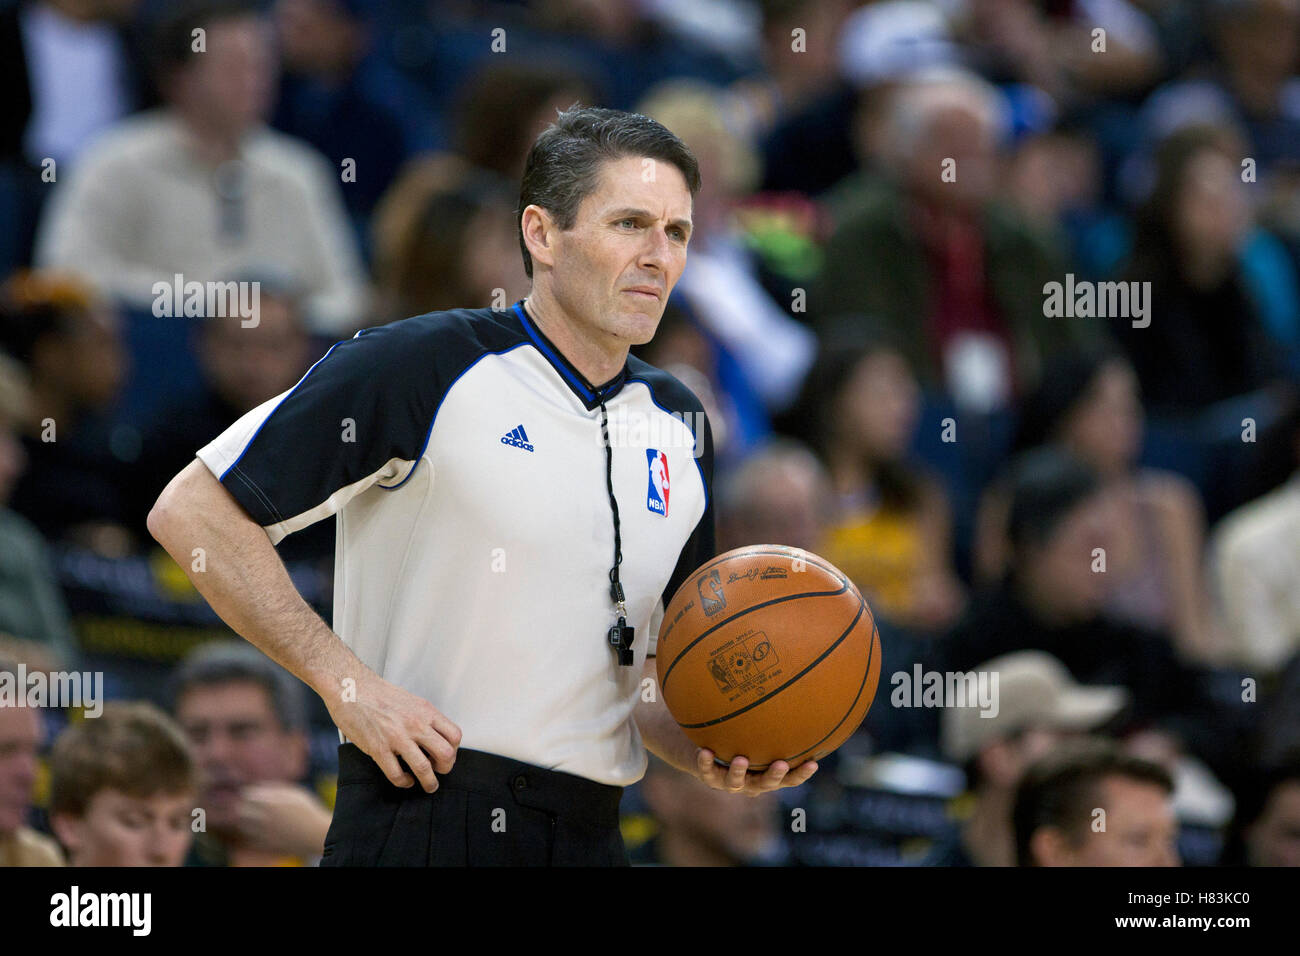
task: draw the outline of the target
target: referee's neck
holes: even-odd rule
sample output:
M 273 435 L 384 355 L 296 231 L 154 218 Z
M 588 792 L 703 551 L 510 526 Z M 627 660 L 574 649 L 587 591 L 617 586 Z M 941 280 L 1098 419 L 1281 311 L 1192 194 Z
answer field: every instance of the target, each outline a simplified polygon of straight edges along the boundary
M 598 387 L 616 377 L 625 365 L 629 349 L 628 345 L 593 323 L 585 323 L 568 314 L 551 296 L 541 293 L 535 288 L 523 301 L 523 306 L 530 320 L 562 355 L 585 379 L 588 386 Z

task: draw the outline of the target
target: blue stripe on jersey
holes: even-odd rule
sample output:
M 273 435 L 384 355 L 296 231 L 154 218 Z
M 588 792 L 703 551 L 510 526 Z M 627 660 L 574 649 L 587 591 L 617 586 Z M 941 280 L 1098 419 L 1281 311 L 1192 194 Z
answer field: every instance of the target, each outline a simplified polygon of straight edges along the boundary
M 561 373 L 572 386 L 579 390 L 588 403 L 597 397 L 590 389 L 570 372 L 561 359 L 554 354 L 537 335 L 522 308 L 516 303 L 512 308 L 523 325 L 525 330 L 534 344 L 548 359 L 555 369 Z
M 242 459 L 267 423 L 283 403 L 288 400 L 311 374 L 329 355 L 338 345 L 347 340 L 342 340 L 333 344 L 322 357 L 315 362 L 289 392 L 287 392 L 272 412 L 265 417 L 253 434 L 244 445 L 239 455 L 223 473 L 218 480 L 223 483 L 230 471 L 236 467 Z M 361 330 L 356 337 L 366 330 Z

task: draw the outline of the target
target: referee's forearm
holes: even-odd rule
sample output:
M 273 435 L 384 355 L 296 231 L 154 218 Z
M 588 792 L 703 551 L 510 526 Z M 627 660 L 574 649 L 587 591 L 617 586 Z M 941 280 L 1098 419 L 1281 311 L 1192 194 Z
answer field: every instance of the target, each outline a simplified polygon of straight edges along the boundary
M 338 687 L 342 674 L 356 675 L 364 666 L 297 591 L 267 534 L 250 518 L 197 458 L 170 482 L 148 515 L 148 529 L 174 559 L 219 616 L 235 631 L 321 694 Z M 202 549 L 200 561 L 195 549 Z

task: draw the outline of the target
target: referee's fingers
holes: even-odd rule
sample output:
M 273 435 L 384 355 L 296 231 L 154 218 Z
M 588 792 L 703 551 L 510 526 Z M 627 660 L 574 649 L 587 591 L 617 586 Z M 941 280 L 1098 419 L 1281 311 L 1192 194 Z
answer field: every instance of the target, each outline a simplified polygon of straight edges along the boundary
M 425 733 L 415 736 L 414 741 L 419 747 L 433 759 L 433 765 L 439 773 L 449 773 L 455 763 L 456 746 L 438 732 L 426 731 Z M 459 741 L 459 731 L 455 739 Z
M 415 777 L 404 771 L 396 757 L 392 752 L 386 751 L 378 755 L 371 755 L 373 759 L 390 782 L 399 787 L 408 788 L 416 783 Z
M 416 741 L 412 740 L 400 751 L 400 755 L 425 792 L 432 793 L 438 788 L 438 783 L 433 766 L 428 758 Z

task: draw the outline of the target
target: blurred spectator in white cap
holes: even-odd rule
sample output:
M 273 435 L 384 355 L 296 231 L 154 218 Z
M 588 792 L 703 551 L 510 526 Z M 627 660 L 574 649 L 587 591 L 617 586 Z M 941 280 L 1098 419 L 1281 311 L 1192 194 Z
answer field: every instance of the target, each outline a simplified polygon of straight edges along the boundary
M 166 107 L 129 118 L 97 140 L 51 198 L 37 235 L 36 263 L 80 269 L 105 292 L 138 309 L 155 303 L 158 283 L 215 281 L 228 275 L 268 268 L 284 272 L 308 292 L 307 314 L 314 331 L 336 336 L 365 324 L 366 288 L 360 255 L 341 200 L 340 175 L 317 151 L 264 125 L 272 103 L 276 66 L 270 23 L 253 0 L 188 0 L 169 7 L 158 24 L 153 50 Z M 193 30 L 202 30 L 203 50 L 196 50 Z
M 937 845 L 925 863 L 940 866 L 1011 866 L 1016 862 L 1011 812 L 1016 787 L 1026 767 L 1054 748 L 1069 735 L 1096 731 L 1122 710 L 1128 699 L 1127 689 L 1117 686 L 1085 686 L 1074 681 L 1059 659 L 1040 651 L 1021 651 L 995 658 L 973 669 L 975 673 L 997 674 L 996 709 L 986 712 L 974 706 L 944 708 L 941 715 L 942 747 L 947 758 L 966 767 L 968 786 L 963 802 L 969 806 L 958 835 Z

